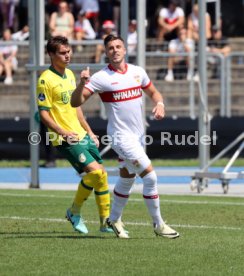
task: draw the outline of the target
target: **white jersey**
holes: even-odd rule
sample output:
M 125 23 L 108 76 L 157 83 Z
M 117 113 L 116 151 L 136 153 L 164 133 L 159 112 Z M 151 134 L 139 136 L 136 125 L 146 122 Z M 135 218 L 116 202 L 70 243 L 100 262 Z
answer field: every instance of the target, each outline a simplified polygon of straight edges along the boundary
M 176 7 L 176 9 L 172 12 L 167 8 L 162 8 L 159 13 L 159 16 L 163 18 L 166 23 L 170 24 L 174 24 L 179 18 L 180 17 L 184 17 L 184 12 L 182 8 L 178 7 Z
M 126 71 L 122 73 L 118 72 L 110 64 L 92 76 L 90 80 L 85 86 L 91 93 L 98 92 L 101 99 L 105 107 L 108 119 L 108 125 L 107 129 L 108 135 L 112 136 L 116 133 L 119 133 L 124 136 L 134 136 L 141 137 L 144 133 L 142 107 L 142 90 L 150 86 L 151 82 L 147 74 L 143 68 L 130 64 L 126 64 Z

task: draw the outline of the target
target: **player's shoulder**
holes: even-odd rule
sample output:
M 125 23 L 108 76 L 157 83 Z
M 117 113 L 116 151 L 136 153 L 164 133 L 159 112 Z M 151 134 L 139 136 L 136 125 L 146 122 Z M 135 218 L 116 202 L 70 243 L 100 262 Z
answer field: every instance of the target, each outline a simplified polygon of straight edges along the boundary
M 51 78 L 50 70 L 48 69 L 44 71 L 43 71 L 39 77 L 38 79 L 38 83 L 39 85 L 43 85 L 49 82 Z
M 65 71 L 66 75 L 70 76 L 74 76 L 74 74 L 72 70 L 68 68 L 66 68 Z
M 128 63 L 127 64 L 127 68 L 129 69 L 126 69 L 130 72 L 138 72 L 138 73 L 146 71 L 140 66 Z
M 50 70 L 48 69 L 47 69 L 41 73 L 39 78 L 48 78 L 50 74 Z
M 107 66 L 103 67 L 103 68 L 96 72 L 92 75 L 92 78 L 99 79 L 103 79 L 109 72 L 110 71 L 108 66 Z

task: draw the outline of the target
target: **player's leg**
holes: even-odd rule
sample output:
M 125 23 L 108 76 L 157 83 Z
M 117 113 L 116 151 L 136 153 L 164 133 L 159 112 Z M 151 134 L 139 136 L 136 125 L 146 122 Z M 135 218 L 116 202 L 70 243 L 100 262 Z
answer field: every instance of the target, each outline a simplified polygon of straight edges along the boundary
M 166 224 L 165 223 L 161 215 L 160 208 L 160 204 L 158 192 L 157 187 L 157 177 L 156 173 L 151 164 L 144 170 L 144 171 L 140 173 L 140 177 L 142 178 L 143 182 L 143 196 L 150 215 L 151 215 L 153 222 L 154 227 L 154 231 L 156 235 L 163 236 L 169 238 L 175 238 L 179 237 L 179 234 L 173 229 Z
M 128 233 L 123 227 L 121 220 L 123 210 L 127 203 L 135 180 L 135 174 L 130 174 L 126 168 L 122 167 L 121 169 L 120 167 L 120 175 L 116 183 L 113 194 L 113 202 L 111 212 L 109 219 L 109 225 L 111 225 L 116 235 L 121 238 L 129 238 Z
M 159 235 L 163 235 L 171 238 L 179 236 L 179 234 L 164 223 L 160 211 L 160 205 L 158 193 L 157 188 L 157 177 L 155 172 L 151 164 L 151 162 L 144 150 L 143 145 L 139 142 L 133 142 L 133 147 L 127 147 L 126 153 L 131 157 L 124 160 L 126 168 L 131 173 L 139 174 L 142 179 L 143 183 L 143 196 L 150 215 L 151 215 L 155 229 L 154 228 L 155 233 Z
M 88 142 L 88 149 L 89 153 L 95 162 L 89 164 L 83 169 L 87 174 L 87 181 L 91 181 L 89 185 L 93 185 L 95 196 L 96 202 L 98 209 L 100 221 L 100 232 L 111 232 L 111 229 L 107 227 L 106 221 L 109 216 L 110 212 L 110 197 L 107 173 L 102 165 L 103 161 L 97 148 L 93 140 L 89 136 L 87 140 Z
M 66 214 L 67 219 L 72 223 L 74 229 L 82 233 L 89 233 L 80 214 L 80 211 L 83 204 L 87 199 L 93 191 L 93 187 L 85 183 L 82 178 L 79 184 L 71 207 L 67 209 Z M 84 145 L 80 143 L 72 144 L 64 143 L 56 148 L 62 153 L 62 154 L 71 164 L 74 168 L 79 174 L 83 172 L 86 165 L 94 161 L 95 160 L 89 156 L 91 155 L 86 155 L 86 153 Z

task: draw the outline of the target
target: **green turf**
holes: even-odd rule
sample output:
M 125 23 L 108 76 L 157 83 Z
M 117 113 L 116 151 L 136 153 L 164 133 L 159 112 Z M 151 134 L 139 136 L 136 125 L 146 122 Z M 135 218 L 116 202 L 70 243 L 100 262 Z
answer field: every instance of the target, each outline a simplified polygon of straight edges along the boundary
M 199 161 L 196 159 L 153 159 L 152 162 L 154 166 L 171 167 L 181 166 L 188 167 L 195 166 L 195 167 L 199 166 Z M 30 167 L 30 161 L 28 160 L 0 160 L 0 167 Z M 117 160 L 113 159 L 104 159 L 104 165 L 107 166 L 116 166 L 118 165 Z M 226 165 L 229 160 L 229 159 L 224 158 L 217 161 L 212 165 L 215 166 L 220 166 L 222 167 Z M 69 162 L 63 159 L 58 159 L 57 162 L 57 166 L 60 167 L 68 167 L 70 166 Z M 234 162 L 233 166 L 244 167 L 244 158 L 239 158 Z M 44 160 L 40 160 L 40 165 L 44 164 Z
M 0 190 L 0 275 L 119 275 L 239 275 L 243 275 L 244 267 L 244 198 L 191 196 L 161 196 L 161 210 L 169 223 L 181 233 L 180 239 L 170 240 L 163 238 L 155 237 L 146 208 L 140 195 L 133 194 L 124 212 L 124 221 L 129 232 L 131 239 L 127 240 L 119 240 L 112 234 L 102 234 L 98 233 L 97 211 L 93 197 L 86 202 L 83 208 L 83 213 L 89 229 L 89 234 L 85 236 L 74 232 L 70 224 L 64 220 L 64 214 L 67 207 L 71 204 L 74 192 L 68 191 L 12 190 Z

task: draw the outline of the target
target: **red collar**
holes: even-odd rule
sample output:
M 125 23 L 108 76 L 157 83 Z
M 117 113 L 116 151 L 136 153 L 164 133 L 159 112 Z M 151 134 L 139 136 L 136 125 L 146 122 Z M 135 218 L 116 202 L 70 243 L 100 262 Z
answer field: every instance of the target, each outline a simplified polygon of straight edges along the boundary
M 121 72 L 120 72 L 116 69 L 110 64 L 108 66 L 109 69 L 120 74 L 125 74 L 126 73 L 128 69 L 128 65 L 126 63 L 125 66 L 125 71 Z

